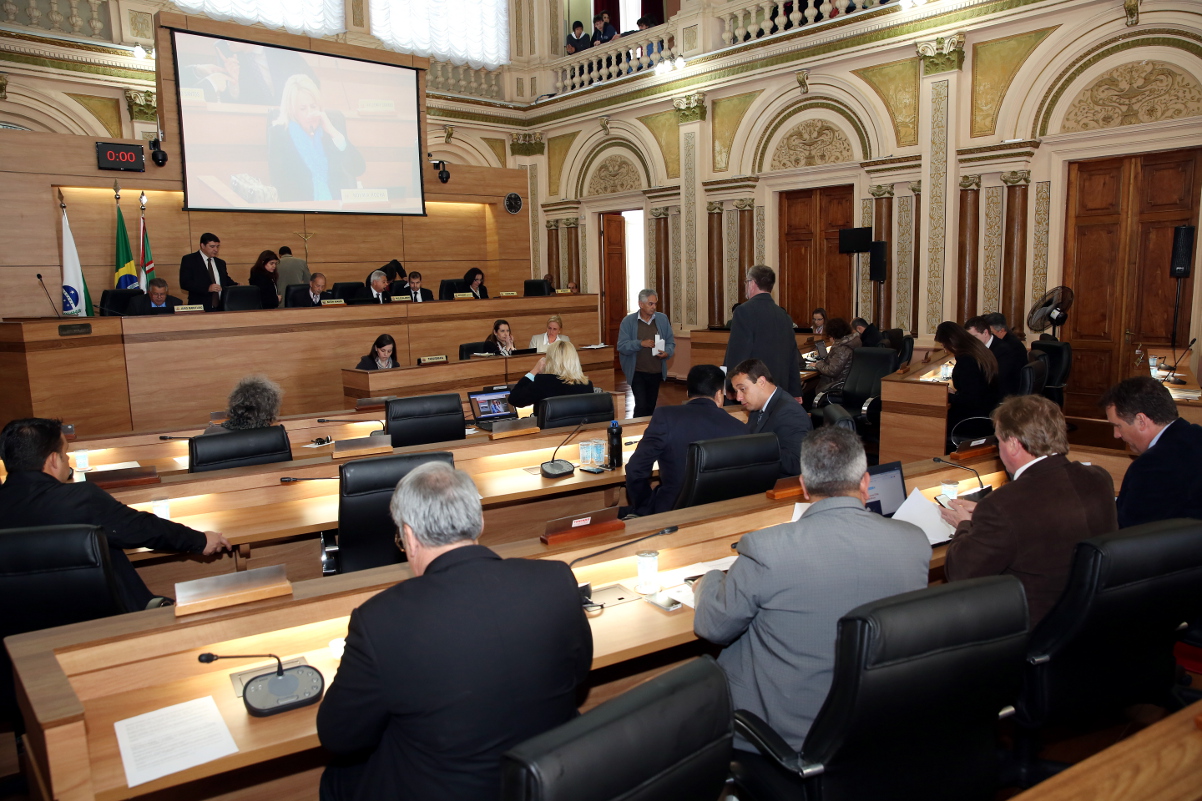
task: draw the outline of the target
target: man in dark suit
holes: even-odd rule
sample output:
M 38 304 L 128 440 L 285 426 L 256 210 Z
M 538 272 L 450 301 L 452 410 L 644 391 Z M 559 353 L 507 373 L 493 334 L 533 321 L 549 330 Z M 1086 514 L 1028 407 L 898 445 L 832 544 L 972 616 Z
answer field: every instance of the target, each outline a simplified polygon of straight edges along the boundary
M 155 277 L 149 281 L 147 293 L 133 297 L 127 306 L 125 316 L 142 316 L 158 314 L 173 314 L 176 306 L 183 304 L 179 298 L 168 294 L 168 284 L 165 279 Z
M 123 549 L 147 547 L 158 551 L 209 554 L 229 549 L 229 542 L 218 532 L 201 532 L 146 512 L 135 511 L 93 484 L 85 482 L 74 483 L 61 421 L 41 418 L 11 420 L 0 432 L 0 455 L 9 474 L 0 490 L 0 507 L 3 511 L 2 526 L 12 528 L 67 524 L 85 524 L 103 527 L 108 541 L 110 561 L 128 611 L 145 609 L 153 597 L 126 557 Z
M 771 292 L 775 284 L 775 272 L 765 265 L 756 265 L 749 270 L 746 279 L 747 301 L 735 308 L 724 363 L 729 371 L 743 361 L 753 358 L 758 359 L 766 365 L 769 372 L 792 397 L 802 397 L 798 352 L 792 318 L 772 300 Z
M 1002 397 L 1018 394 L 1021 370 L 1028 360 L 1026 349 L 1014 334 L 1009 334 L 1010 341 L 995 335 L 989 324 L 991 315 L 980 315 L 971 318 L 965 322 L 965 329 L 986 346 L 995 357 L 998 363 L 998 382 Z M 1004 315 L 1002 321 L 1004 325 Z
M 308 285 L 303 292 L 297 291 L 293 298 L 293 307 L 314 307 L 321 306 L 321 300 L 333 299 L 333 294 L 325 289 L 327 284 L 326 277 L 321 273 L 312 273 Z
M 655 409 L 642 438 L 626 466 L 626 489 L 630 507 L 622 510 L 622 514 L 650 515 L 673 509 L 683 483 L 686 458 L 690 444 L 700 440 L 736 436 L 746 433 L 745 425 L 723 410 L 725 377 L 719 367 L 712 365 L 693 365 L 687 376 L 688 402 L 678 406 L 661 406 Z M 651 487 L 652 468 L 658 460 L 660 485 Z
M 401 294 L 407 282 L 407 271 L 397 259 L 392 259 L 389 263 L 374 271 L 365 279 L 364 286 L 370 288 L 372 285 L 373 278 L 377 272 L 383 272 L 389 283 L 396 290 L 393 294 Z
M 776 432 L 780 446 L 782 478 L 800 475 L 800 454 L 802 442 L 813 428 L 809 415 L 796 399 L 778 387 L 764 362 L 757 359 L 749 359 L 740 363 L 730 371 L 729 377 L 738 399 L 748 414 L 747 433 Z
M 577 688 L 590 674 L 593 646 L 575 578 L 566 564 L 549 561 L 501 558 L 476 542 L 484 524 L 477 488 L 467 474 L 442 463 L 426 463 L 404 477 L 391 500 L 391 513 L 399 531 L 397 538 L 414 576 L 377 595 L 352 612 L 341 666 L 318 711 L 317 728 L 322 746 L 342 757 L 324 771 L 321 799 L 434 799 L 460 801 L 500 798 L 500 756 L 508 749 L 576 716 Z
M 181 260 L 179 286 L 188 293 L 188 305 L 202 304 L 206 312 L 220 310 L 222 303 L 222 293 L 225 288 L 237 285 L 228 275 L 225 261 L 217 258 L 220 247 L 220 241 L 216 235 L 206 232 L 201 235 L 199 251 L 187 254 Z
M 1028 351 L 1024 343 L 1012 332 L 1004 314 L 996 312 L 985 316 L 992 334 L 1011 350 L 1011 359 L 1019 365 L 1018 370 L 1029 361 Z M 1017 392 L 1017 378 L 1014 386 Z
M 1126 470 L 1117 502 L 1118 523 L 1121 528 L 1172 518 L 1202 518 L 1202 427 L 1180 418 L 1176 404 L 1167 388 L 1150 376 L 1140 376 L 1124 380 L 1106 392 L 1100 403 L 1114 429 L 1114 436 L 1123 440 L 1138 457 Z
M 388 303 L 392 302 L 390 283 L 385 273 L 381 269 L 371 273 L 368 286 L 359 289 L 355 296 L 356 300 L 369 300 L 374 303 Z
M 1018 395 L 1006 399 L 992 412 L 1001 460 L 1012 479 L 977 503 L 958 499 L 951 502 L 952 509 L 940 510 L 943 518 L 957 529 L 947 551 L 945 570 L 948 581 L 996 575 L 1015 575 L 1024 585 L 1033 628 L 1057 602 L 1066 584 L 1075 547 L 1082 540 L 1118 530 L 1112 479 L 1104 468 L 1069 461 L 1065 419 L 1058 406 L 1040 395 Z
M 853 331 L 859 335 L 862 347 L 881 347 L 890 345 L 883 345 L 883 336 L 877 327 L 873 324 L 868 322 L 862 318 L 854 318 L 851 324 Z
M 413 302 L 432 302 L 434 299 L 432 291 L 428 289 L 422 288 L 422 277 L 421 273 L 417 271 L 412 271 L 408 277 L 408 284 L 399 294 L 408 294 Z

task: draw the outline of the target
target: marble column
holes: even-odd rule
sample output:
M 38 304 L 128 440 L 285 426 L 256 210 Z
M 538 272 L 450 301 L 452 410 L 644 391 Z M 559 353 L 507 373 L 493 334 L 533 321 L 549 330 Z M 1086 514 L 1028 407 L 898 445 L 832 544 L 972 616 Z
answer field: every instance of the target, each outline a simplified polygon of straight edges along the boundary
M 719 201 L 711 201 L 706 204 L 708 223 L 708 273 L 707 277 L 708 289 L 708 325 L 721 325 L 726 321 L 725 312 L 723 256 L 723 203 Z
M 961 324 L 978 313 L 978 289 L 980 222 L 980 197 L 981 175 L 962 175 L 959 182 L 960 191 L 958 225 L 957 269 L 958 283 L 955 309 L 956 315 L 955 320 Z
M 892 243 L 894 189 L 892 184 L 870 186 L 870 193 L 874 199 L 873 228 L 873 240 Z M 885 280 L 874 284 L 874 322 L 880 331 L 890 328 L 893 297 L 893 267 L 891 255 L 891 247 L 887 245 L 885 249 Z
M 650 210 L 653 225 L 654 259 L 656 280 L 655 287 L 657 293 L 659 311 L 671 317 L 670 245 L 669 224 L 669 207 L 655 207 Z
M 754 198 L 736 199 L 733 204 L 738 216 L 738 232 L 737 255 L 738 274 L 735 279 L 738 287 L 738 302 L 743 303 L 746 299 L 746 285 L 744 279 L 748 270 L 755 264 L 755 202 Z
M 557 286 L 560 282 L 560 251 L 559 232 L 560 220 L 547 220 L 545 224 L 547 232 L 547 272 L 553 276 Z
M 910 332 L 916 339 L 920 330 L 919 315 L 920 258 L 921 250 L 921 233 L 923 229 L 922 198 L 922 181 L 910 182 L 909 187 L 914 197 L 913 206 L 913 249 L 911 273 L 911 301 Z
M 1024 332 L 1027 312 L 1026 295 L 1027 273 L 1027 231 L 1029 170 L 1002 172 L 1001 179 L 1006 188 L 1003 239 L 1001 312 L 1005 315 L 1012 330 L 1019 335 Z
M 568 252 L 568 280 L 576 283 L 578 287 L 582 287 L 581 280 L 580 248 L 579 231 L 579 220 L 574 217 L 560 221 L 560 224 L 566 227 L 568 232 L 567 248 Z

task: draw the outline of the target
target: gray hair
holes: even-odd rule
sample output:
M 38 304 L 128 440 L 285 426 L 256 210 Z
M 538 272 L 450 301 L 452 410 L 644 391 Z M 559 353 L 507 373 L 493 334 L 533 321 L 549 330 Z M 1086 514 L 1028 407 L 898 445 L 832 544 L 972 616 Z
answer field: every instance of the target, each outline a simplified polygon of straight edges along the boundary
M 279 385 L 262 375 L 253 375 L 242 378 L 228 396 L 227 420 L 221 425 L 229 430 L 244 430 L 262 428 L 272 425 L 278 416 L 281 406 L 283 391 Z
M 370 283 L 374 283 L 376 280 L 381 279 L 387 280 L 387 275 L 384 271 L 380 270 L 376 270 L 371 273 L 369 280 Z
M 811 432 L 803 440 L 800 453 L 801 475 L 809 495 L 828 496 L 844 495 L 856 492 L 867 469 L 867 461 L 864 448 L 857 434 L 846 429 L 835 427 L 822 427 Z
M 408 525 L 417 541 L 426 547 L 439 547 L 478 538 L 483 528 L 482 506 L 477 488 L 469 475 L 442 462 L 430 462 L 413 469 L 399 483 L 392 497 L 390 508 L 391 517 L 399 530 Z
M 638 294 L 638 302 L 643 303 L 650 297 L 656 297 L 658 300 L 658 295 L 656 291 L 648 288 L 640 290 Z

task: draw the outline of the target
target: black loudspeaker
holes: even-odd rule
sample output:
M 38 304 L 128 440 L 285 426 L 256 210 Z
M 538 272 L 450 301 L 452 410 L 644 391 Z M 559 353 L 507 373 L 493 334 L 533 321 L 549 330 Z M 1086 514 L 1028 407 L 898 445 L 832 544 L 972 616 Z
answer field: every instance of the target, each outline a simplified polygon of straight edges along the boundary
M 1195 226 L 1175 226 L 1170 269 L 1170 278 L 1188 278 L 1190 273 L 1195 235 Z
M 869 277 L 871 282 L 885 282 L 887 279 L 887 272 L 886 268 L 888 243 L 884 241 L 871 241 L 870 246 Z
M 839 253 L 860 253 L 869 251 L 872 238 L 872 227 L 862 227 L 860 228 L 839 229 Z

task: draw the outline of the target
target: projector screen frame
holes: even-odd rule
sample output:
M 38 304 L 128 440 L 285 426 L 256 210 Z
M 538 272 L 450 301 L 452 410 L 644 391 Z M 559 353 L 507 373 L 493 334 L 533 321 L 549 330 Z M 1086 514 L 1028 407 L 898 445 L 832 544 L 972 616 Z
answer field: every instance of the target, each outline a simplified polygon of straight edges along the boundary
M 172 50 L 172 67 L 175 90 L 182 184 L 183 188 L 183 211 L 226 213 L 349 215 L 395 217 L 427 217 L 424 177 L 425 146 L 422 128 L 423 109 L 422 105 L 423 93 L 420 73 L 426 71 L 422 68 L 396 64 L 364 58 L 328 53 L 221 34 L 196 31 L 172 25 L 163 25 L 169 32 Z M 238 42 L 270 48 L 359 62 L 415 72 L 415 105 L 419 164 L 423 165 L 418 170 L 421 212 L 338 211 L 307 209 L 261 209 L 217 208 L 191 205 L 188 178 L 181 85 L 179 70 L 180 61 L 176 33 L 213 39 Z

